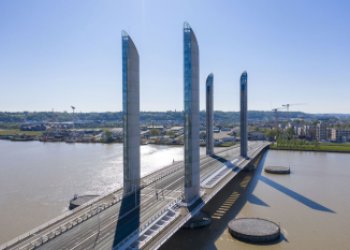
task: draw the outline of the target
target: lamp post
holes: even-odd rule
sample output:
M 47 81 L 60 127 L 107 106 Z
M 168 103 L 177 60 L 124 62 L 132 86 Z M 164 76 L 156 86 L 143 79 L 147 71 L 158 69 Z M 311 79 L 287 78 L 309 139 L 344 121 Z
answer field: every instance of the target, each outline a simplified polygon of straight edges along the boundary
M 73 142 L 75 142 L 75 109 L 77 109 L 73 106 L 71 106 L 73 114 Z

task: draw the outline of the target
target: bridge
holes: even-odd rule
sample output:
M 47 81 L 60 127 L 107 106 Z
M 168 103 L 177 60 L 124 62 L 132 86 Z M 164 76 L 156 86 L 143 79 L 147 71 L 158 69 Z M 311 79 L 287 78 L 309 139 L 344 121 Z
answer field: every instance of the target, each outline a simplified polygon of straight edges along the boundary
M 229 182 L 241 171 L 256 161 L 270 144 L 266 142 L 248 142 L 247 113 L 247 72 L 242 73 L 240 80 L 240 145 L 220 150 L 214 149 L 213 132 L 213 90 L 214 74 L 209 74 L 206 83 L 206 155 L 200 158 L 199 149 L 200 122 L 199 117 L 199 51 L 196 37 L 191 27 L 185 22 L 183 33 L 184 37 L 184 145 L 184 161 L 175 163 L 140 179 L 140 154 L 139 93 L 139 57 L 136 47 L 127 32 L 122 32 L 123 124 L 123 188 L 97 198 L 40 226 L 0 247 L 7 250 L 58 249 L 80 250 L 93 249 L 157 249 L 179 229 L 189 221 L 190 225 L 201 226 L 207 224 L 211 218 L 200 217 L 200 210 Z
M 269 144 L 265 142 L 250 142 L 248 148 L 248 158 L 240 157 L 240 146 L 234 146 L 227 149 L 216 150 L 214 155 L 200 157 L 200 173 L 201 197 L 193 206 L 186 206 L 182 204 L 184 188 L 184 162 L 177 162 L 160 170 L 142 178 L 140 191 L 137 196 L 133 194 L 124 196 L 122 188 L 104 196 L 97 198 L 38 227 L 6 244 L 1 246 L 0 249 L 18 249 L 22 250 L 39 249 L 68 249 L 73 250 L 84 249 L 157 249 L 180 228 L 224 187 L 230 181 L 241 171 L 248 166 L 262 154 Z

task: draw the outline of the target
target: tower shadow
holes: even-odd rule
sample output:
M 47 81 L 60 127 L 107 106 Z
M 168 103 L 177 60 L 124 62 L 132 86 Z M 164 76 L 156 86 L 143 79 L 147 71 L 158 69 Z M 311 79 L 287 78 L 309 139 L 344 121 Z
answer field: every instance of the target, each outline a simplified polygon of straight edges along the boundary
M 299 202 L 312 209 L 325 212 L 334 213 L 336 212 L 332 210 L 298 193 L 284 186 L 265 176 L 260 176 L 260 181 L 261 181 L 273 188 L 290 197 Z
M 113 244 L 114 249 L 118 244 L 123 242 L 128 236 L 133 235 L 133 237 L 138 237 L 139 232 L 140 220 L 140 190 L 132 193 L 124 196 L 121 202 L 119 213 L 117 217 L 118 218 L 116 226 Z
M 210 201 L 206 204 L 202 210 L 212 218 L 212 222 L 209 227 L 205 227 L 199 230 L 180 230 L 163 245 L 160 249 L 165 250 L 192 250 L 194 245 L 196 249 L 204 249 L 213 250 L 217 249 L 215 243 L 227 229 L 227 223 L 236 217 L 247 202 L 249 202 L 249 198 L 255 190 L 260 177 L 267 153 L 263 153 L 261 158 L 252 163 L 255 171 L 242 171 L 238 173 L 236 177 L 232 180 Z M 216 159 L 227 164 L 228 160 L 224 158 L 216 156 Z M 279 241 L 270 244 L 276 244 L 281 241 L 287 241 L 287 239 L 282 235 Z M 255 201 L 255 203 L 260 203 L 261 206 L 269 206 L 264 202 L 260 201 L 260 202 Z M 232 162 L 226 165 L 231 167 Z
M 215 154 L 213 154 L 209 157 L 211 157 L 222 163 L 227 167 L 231 169 L 235 172 L 239 170 L 239 167 L 233 164 L 231 161 L 220 156 Z

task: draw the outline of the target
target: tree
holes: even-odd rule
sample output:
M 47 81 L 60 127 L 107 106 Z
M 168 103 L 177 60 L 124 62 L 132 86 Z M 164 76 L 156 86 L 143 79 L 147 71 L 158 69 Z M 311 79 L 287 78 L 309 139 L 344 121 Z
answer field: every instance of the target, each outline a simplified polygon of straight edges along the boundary
M 160 135 L 160 133 L 159 129 L 151 129 L 150 132 L 151 137 L 152 136 L 156 136 Z
M 107 130 L 105 131 L 104 132 L 103 141 L 106 143 L 112 143 L 113 141 L 113 139 L 112 132 L 108 130 Z

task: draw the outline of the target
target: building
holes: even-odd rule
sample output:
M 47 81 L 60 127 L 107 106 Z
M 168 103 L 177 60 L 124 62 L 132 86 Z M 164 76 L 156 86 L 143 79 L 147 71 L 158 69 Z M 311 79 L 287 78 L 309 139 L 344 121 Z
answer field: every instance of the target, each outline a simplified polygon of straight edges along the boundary
M 322 122 L 319 122 L 316 126 L 316 140 L 319 141 L 324 141 L 328 140 L 327 127 L 326 123 Z
M 235 143 L 236 141 L 236 137 L 229 134 L 231 133 L 227 132 L 219 132 L 221 133 L 217 133 L 213 134 L 214 145 L 217 146 L 219 146 L 224 143 Z
M 214 153 L 213 149 L 214 145 L 213 136 L 213 74 L 209 74 L 206 81 L 206 153 L 207 155 L 211 155 Z
M 126 32 L 122 32 L 122 80 L 123 102 L 123 142 L 124 184 L 124 194 L 128 194 L 131 192 L 136 192 L 140 187 L 140 133 L 139 110 L 140 110 L 139 103 L 139 56 L 136 48 L 130 36 Z
M 240 142 L 241 156 L 243 157 L 247 157 L 248 136 L 247 125 L 247 73 L 246 71 L 242 73 L 240 80 Z
M 27 122 L 20 125 L 20 130 L 23 131 L 45 131 L 46 129 L 46 128 L 45 124 L 37 122 Z
M 184 202 L 189 204 L 197 199 L 200 194 L 200 176 L 199 153 L 199 77 L 199 50 L 196 37 L 192 29 L 188 23 L 185 23 L 183 28 L 184 54 L 184 143 L 185 177 L 185 192 Z
M 335 128 L 331 129 L 331 140 L 335 142 L 349 142 L 350 140 L 350 130 L 342 129 L 333 129 Z
M 181 126 L 174 126 L 170 128 L 169 131 L 172 131 L 170 132 L 174 133 L 175 136 L 178 136 L 183 135 L 184 131 L 184 128 Z
M 148 127 L 147 125 L 147 130 L 158 130 L 161 134 L 164 130 L 164 126 L 162 125 L 149 125 Z
M 252 131 L 248 133 L 248 139 L 253 141 L 260 140 L 266 140 L 266 137 L 264 133 L 259 131 Z

